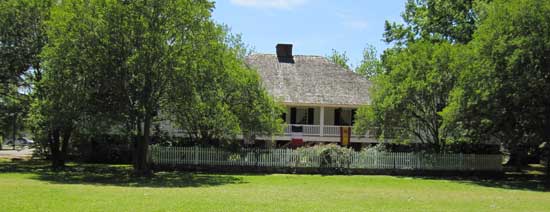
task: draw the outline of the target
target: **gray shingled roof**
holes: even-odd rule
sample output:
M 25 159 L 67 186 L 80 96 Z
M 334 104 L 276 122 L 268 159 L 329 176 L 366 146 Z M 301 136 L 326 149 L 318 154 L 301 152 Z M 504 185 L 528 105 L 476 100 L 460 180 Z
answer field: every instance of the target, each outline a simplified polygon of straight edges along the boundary
M 354 106 L 366 104 L 370 103 L 369 96 L 370 81 L 355 73 L 331 62 L 324 57 L 295 55 L 293 63 L 280 62 L 275 54 L 254 54 L 246 57 L 246 63 L 251 67 L 257 70 L 263 81 L 264 87 L 274 96 L 276 100 L 286 103 L 317 104 L 344 105 L 350 105 Z

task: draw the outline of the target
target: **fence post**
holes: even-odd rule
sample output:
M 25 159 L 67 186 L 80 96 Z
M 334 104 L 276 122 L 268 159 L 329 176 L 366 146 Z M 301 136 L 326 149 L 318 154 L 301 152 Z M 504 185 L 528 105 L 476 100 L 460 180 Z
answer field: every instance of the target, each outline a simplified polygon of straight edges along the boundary
M 198 165 L 198 146 L 194 146 L 193 154 L 194 156 L 194 165 Z
M 394 153 L 392 154 L 393 158 L 392 156 L 393 162 L 393 169 L 395 172 L 396 168 L 396 158 L 398 155 L 398 153 Z

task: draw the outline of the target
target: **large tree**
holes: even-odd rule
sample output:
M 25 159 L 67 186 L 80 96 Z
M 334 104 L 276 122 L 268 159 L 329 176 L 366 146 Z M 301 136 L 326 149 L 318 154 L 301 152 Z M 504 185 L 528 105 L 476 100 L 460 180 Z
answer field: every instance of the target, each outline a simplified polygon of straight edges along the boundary
M 86 77 L 86 73 L 94 73 L 102 65 L 94 58 L 99 58 L 102 53 L 85 47 L 99 44 L 99 39 L 90 39 L 84 33 L 98 33 L 100 26 L 96 21 L 97 5 L 75 1 L 64 1 L 53 5 L 51 12 L 51 19 L 46 22 L 48 28 L 47 35 L 49 39 L 40 56 L 43 70 L 43 75 L 36 85 L 32 94 L 33 98 L 30 111 L 29 122 L 36 139 L 48 147 L 52 161 L 52 166 L 57 169 L 64 166 L 69 146 L 69 142 L 77 126 L 86 112 L 87 107 L 94 91 L 92 85 L 96 79 L 92 77 Z
M 472 41 L 469 45 L 470 51 L 469 57 L 470 62 L 463 67 L 458 85 L 453 91 L 451 104 L 445 111 L 446 123 L 462 129 L 463 135 L 475 139 L 496 140 L 508 146 L 514 154 L 521 145 L 537 146 L 541 143 L 550 141 L 550 83 L 550 1 L 546 0 L 536 1 L 514 0 L 512 1 L 495 1 L 482 7 L 483 14 L 480 18 L 480 23 Z
M 216 25 L 209 19 L 213 3 L 203 0 L 172 0 L 150 1 L 144 0 L 127 2 L 104 0 L 81 1 L 77 0 L 62 1 L 53 11 L 48 30 L 50 41 L 45 48 L 43 56 L 47 64 L 46 69 L 54 75 L 69 76 L 64 82 L 56 81 L 51 82 L 54 88 L 63 83 L 80 83 L 67 89 L 67 98 L 49 98 L 50 92 L 43 98 L 54 105 L 71 106 L 63 101 L 73 102 L 82 96 L 81 102 L 85 102 L 85 108 L 73 107 L 68 111 L 77 111 L 79 115 L 73 116 L 59 114 L 62 118 L 67 119 L 67 123 L 76 123 L 91 107 L 90 114 L 99 108 L 111 115 L 121 113 L 126 117 L 136 138 L 135 169 L 137 173 L 144 174 L 149 172 L 147 161 L 148 146 L 151 135 L 151 126 L 154 118 L 162 108 L 166 99 L 167 89 L 171 83 L 188 83 L 184 81 L 176 81 L 175 74 L 189 68 L 197 68 L 189 65 L 197 60 L 192 53 L 197 49 L 202 47 L 210 42 L 208 31 Z M 72 130 L 71 124 L 65 126 Z
M 25 78 L 40 77 L 41 68 L 39 54 L 47 41 L 45 30 L 44 21 L 49 18 L 49 10 L 51 6 L 51 1 L 47 0 L 0 0 L 0 82 L 5 88 L 10 84 L 20 86 L 25 83 Z M 7 89 L 1 89 L 0 94 L 4 95 Z
M 29 104 L 29 92 L 32 90 L 34 82 L 40 80 L 42 70 L 39 54 L 47 41 L 44 22 L 49 18 L 49 10 L 51 6 L 51 1 L 47 0 L 0 0 L 0 123 L 1 135 L 5 137 L 12 134 L 22 127 L 23 119 L 26 115 Z
M 394 44 L 392 48 L 387 49 L 382 56 L 382 71 L 370 79 L 374 82 L 371 95 L 372 104 L 364 107 L 358 111 L 357 130 L 373 130 L 377 131 L 378 136 L 398 138 L 405 140 L 415 140 L 427 144 L 435 151 L 442 151 L 449 142 L 449 135 L 453 132 L 451 127 L 443 124 L 442 110 L 447 106 L 449 93 L 454 86 L 462 59 L 461 58 L 464 43 L 469 42 L 476 27 L 477 15 L 474 10 L 475 1 L 408 0 L 406 4 L 406 9 L 402 16 L 404 24 L 386 22 L 384 37 L 387 43 Z
M 385 54 L 384 61 L 386 72 L 376 76 L 373 80 L 374 85 L 371 89 L 372 104 L 362 107 L 358 112 L 356 123 L 358 131 L 374 130 L 378 136 L 402 140 L 412 140 L 427 144 L 435 151 L 442 151 L 447 143 L 448 130 L 442 126 L 442 118 L 439 114 L 447 104 L 449 91 L 453 88 L 455 80 L 455 67 L 453 67 L 456 50 L 452 45 L 447 43 L 435 44 L 426 41 L 422 42 L 411 43 L 407 48 L 394 50 Z
M 280 129 L 279 115 L 282 111 L 262 86 L 260 78 L 256 71 L 249 68 L 244 61 L 249 52 L 241 40 L 239 35 L 229 35 L 227 29 L 218 27 L 217 37 L 218 41 L 202 48 L 194 52 L 194 56 L 202 60 L 195 60 L 196 64 L 189 64 L 197 67 L 197 69 L 186 69 L 181 78 L 189 79 L 187 84 L 177 84 L 172 87 L 174 95 L 171 99 L 170 114 L 174 114 L 174 122 L 183 129 L 187 136 L 197 142 L 218 145 L 226 141 L 234 140 L 237 135 L 251 136 L 256 135 L 270 135 Z M 177 93 L 185 93 L 189 95 L 182 96 Z
M 233 135 L 240 131 L 252 131 L 264 134 L 275 131 L 276 106 L 261 86 L 258 75 L 244 65 L 241 48 L 231 44 L 225 28 L 213 22 L 210 17 L 213 3 L 205 0 L 172 0 L 123 2 L 112 0 L 68 0 L 60 3 L 53 11 L 48 30 L 50 41 L 43 52 L 46 74 L 41 91 L 43 97 L 36 102 L 37 120 L 55 120 L 63 126 L 75 130 L 97 130 L 95 125 L 106 120 L 110 123 L 124 123 L 135 142 L 134 167 L 137 174 L 149 174 L 147 156 L 153 122 L 164 119 L 173 120 L 190 133 L 200 132 L 195 138 L 207 139 L 226 134 Z M 50 110 L 53 106 L 63 107 Z M 64 91 L 55 93 L 52 89 Z M 65 86 L 72 82 L 74 86 Z

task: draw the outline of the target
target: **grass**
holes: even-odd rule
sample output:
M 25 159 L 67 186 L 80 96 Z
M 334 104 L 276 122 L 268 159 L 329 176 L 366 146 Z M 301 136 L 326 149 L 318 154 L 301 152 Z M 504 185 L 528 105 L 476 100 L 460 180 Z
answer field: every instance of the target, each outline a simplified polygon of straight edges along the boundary
M 246 175 L 190 173 L 178 172 L 157 172 L 153 178 L 139 178 L 131 176 L 131 167 L 122 165 L 101 165 L 71 164 L 67 171 L 53 172 L 42 162 L 32 161 L 12 161 L 4 159 L 0 161 L 0 210 L 5 211 L 194 211 L 550 211 L 550 192 L 543 192 L 539 182 L 524 180 L 484 180 L 442 179 L 384 176 L 336 176 L 275 174 L 263 175 L 250 174 Z

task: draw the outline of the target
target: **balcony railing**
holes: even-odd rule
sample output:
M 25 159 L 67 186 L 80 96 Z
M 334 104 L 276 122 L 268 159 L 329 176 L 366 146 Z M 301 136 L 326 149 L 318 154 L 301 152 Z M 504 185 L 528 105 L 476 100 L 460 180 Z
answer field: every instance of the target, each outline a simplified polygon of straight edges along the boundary
M 291 124 L 286 124 L 284 128 L 284 135 L 290 136 L 293 133 L 302 133 L 302 135 L 307 136 L 314 136 L 335 137 L 339 137 L 340 135 L 340 128 L 345 126 L 326 125 L 325 124 L 321 130 L 321 125 L 313 125 Z M 352 129 L 352 136 L 355 137 L 363 137 L 366 135 L 358 135 L 353 133 L 353 127 L 351 127 Z
M 286 136 L 290 136 L 294 133 L 300 133 L 304 136 L 310 136 L 331 137 L 340 137 L 340 131 L 341 127 L 346 127 L 344 126 L 328 125 L 324 125 L 321 130 L 321 125 L 314 125 L 292 124 L 284 124 L 283 127 L 284 131 L 283 131 L 282 135 Z M 174 136 L 188 136 L 184 129 L 170 128 L 164 128 L 162 129 L 168 132 Z M 365 134 L 358 135 L 353 132 L 353 127 L 351 127 L 352 132 L 351 133 L 351 137 L 377 137 L 374 135 L 374 131 L 369 131 Z

